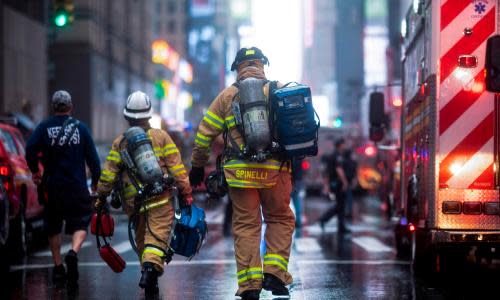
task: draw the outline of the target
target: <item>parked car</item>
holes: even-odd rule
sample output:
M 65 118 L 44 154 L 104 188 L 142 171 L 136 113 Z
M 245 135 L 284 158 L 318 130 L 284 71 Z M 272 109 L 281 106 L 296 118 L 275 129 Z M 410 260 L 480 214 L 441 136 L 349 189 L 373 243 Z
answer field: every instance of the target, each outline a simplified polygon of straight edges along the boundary
M 41 229 L 43 225 L 43 206 L 39 204 L 37 194 L 37 187 L 33 182 L 29 168 L 25 159 L 25 143 L 20 131 L 15 127 L 4 123 L 0 123 L 0 177 L 8 199 L 9 211 L 9 232 L 5 247 L 9 250 L 9 260 L 17 260 L 26 254 L 28 237 L 38 229 Z

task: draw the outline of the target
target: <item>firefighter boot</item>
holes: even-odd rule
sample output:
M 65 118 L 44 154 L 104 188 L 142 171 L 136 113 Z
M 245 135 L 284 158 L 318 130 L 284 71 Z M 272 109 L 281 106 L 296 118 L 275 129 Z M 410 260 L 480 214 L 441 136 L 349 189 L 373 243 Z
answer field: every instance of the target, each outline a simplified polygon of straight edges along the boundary
M 287 298 L 289 296 L 289 292 L 287 288 L 283 282 L 275 276 L 269 273 L 264 273 L 264 279 L 262 285 L 262 286 L 265 290 L 270 291 L 272 292 L 273 296 L 283 296 Z
M 260 290 L 247 290 L 238 295 L 237 296 L 241 297 L 242 300 L 259 300 L 260 296 Z
M 145 289 L 145 293 L 149 295 L 156 294 L 158 294 L 159 290 L 158 285 L 158 272 L 155 268 L 153 263 L 147 262 L 143 263 L 143 268 L 141 272 L 142 274 L 139 284 L 141 288 Z

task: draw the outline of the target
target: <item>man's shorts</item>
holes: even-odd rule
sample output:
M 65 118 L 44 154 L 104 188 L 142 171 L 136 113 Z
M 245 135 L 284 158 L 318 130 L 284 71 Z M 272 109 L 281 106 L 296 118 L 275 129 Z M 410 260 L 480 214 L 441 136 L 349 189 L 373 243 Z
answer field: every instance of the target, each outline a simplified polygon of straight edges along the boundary
M 65 224 L 65 234 L 72 234 L 76 231 L 83 230 L 87 231 L 92 215 L 92 206 L 90 197 L 88 191 L 63 188 L 56 189 L 54 188 L 48 190 L 48 200 L 44 210 L 44 226 L 49 237 L 61 233 L 64 220 Z

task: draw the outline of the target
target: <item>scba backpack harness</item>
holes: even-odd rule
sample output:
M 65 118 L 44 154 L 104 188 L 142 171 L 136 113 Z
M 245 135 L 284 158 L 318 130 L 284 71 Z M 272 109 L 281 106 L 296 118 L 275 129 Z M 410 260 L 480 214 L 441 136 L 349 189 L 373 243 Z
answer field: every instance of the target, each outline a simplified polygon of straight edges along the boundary
M 239 148 L 227 129 L 224 134 L 226 139 L 232 147 L 227 155 L 257 161 L 261 161 L 273 157 L 278 157 L 281 161 L 292 159 L 301 159 L 308 156 L 316 156 L 318 152 L 318 135 L 320 124 L 319 118 L 313 106 L 310 88 L 305 85 L 291 82 L 278 89 L 278 81 L 257 80 L 249 78 L 232 85 L 240 90 L 233 98 L 232 109 L 236 125 L 245 140 L 245 147 Z M 252 84 L 255 90 L 257 85 L 260 90 L 258 93 L 244 93 L 248 94 L 258 94 L 257 98 L 265 97 L 262 91 L 264 85 L 269 83 L 268 101 L 253 101 L 249 103 L 241 103 L 238 99 L 248 80 L 260 81 L 260 87 L 258 82 Z M 259 121 L 266 120 L 269 126 L 263 130 L 263 122 L 256 122 L 247 117 L 247 111 L 253 110 L 257 107 L 261 108 Z M 261 133 L 259 141 L 263 143 L 256 143 L 248 139 L 254 133 Z M 244 122 L 249 119 L 260 125 L 256 126 L 250 122 Z M 269 139 L 261 137 L 269 134 Z M 261 146 L 256 149 L 251 149 L 257 146 Z

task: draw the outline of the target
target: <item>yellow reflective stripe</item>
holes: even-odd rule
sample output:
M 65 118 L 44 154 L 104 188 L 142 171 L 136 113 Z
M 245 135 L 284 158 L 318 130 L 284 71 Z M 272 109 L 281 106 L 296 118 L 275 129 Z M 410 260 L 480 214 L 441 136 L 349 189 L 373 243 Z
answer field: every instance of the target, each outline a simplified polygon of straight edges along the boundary
M 102 171 L 100 179 L 101 181 L 110 182 L 114 180 L 116 176 L 116 173 L 110 171 L 105 169 L 105 170 Z
M 202 134 L 198 132 L 195 138 L 195 142 L 200 145 L 206 147 L 210 145 L 212 139 L 209 137 Z
M 195 141 L 195 143 L 203 147 L 209 147 L 210 145 L 209 143 L 197 138 L 196 136 Z
M 143 252 L 141 260 L 143 260 L 145 255 L 145 254 L 150 253 L 156 255 L 160 257 L 164 257 L 165 256 L 165 252 L 157 248 L 151 247 L 146 247 Z
M 164 152 L 163 155 L 165 156 L 176 153 L 179 153 L 179 151 L 176 147 L 175 149 L 172 149 Z
M 237 273 L 238 283 L 241 283 L 251 279 L 262 279 L 263 277 L 263 271 L 261 267 L 253 267 L 255 268 L 251 268 L 243 270 Z
M 232 187 L 247 188 L 266 188 L 271 187 L 275 185 L 275 183 L 268 183 L 252 182 L 243 180 L 233 179 L 226 179 L 227 183 Z
M 211 140 L 211 138 L 202 134 L 199 132 L 197 132 L 197 136 L 196 137 L 207 142 L 210 142 Z
M 129 198 L 134 196 L 138 193 L 137 192 L 136 188 L 132 185 L 127 185 L 124 189 L 124 196 L 125 198 Z
M 231 128 L 236 126 L 236 124 L 235 117 L 233 116 L 229 116 L 231 117 L 227 117 L 225 120 L 226 127 L 230 129 Z
M 140 210 L 141 213 L 148 210 L 152 209 L 165 204 L 168 203 L 169 199 L 165 199 L 165 200 L 160 201 L 149 204 L 147 204 L 141 207 Z
M 281 268 L 287 272 L 288 262 L 285 258 L 277 254 L 266 254 L 264 257 L 264 265 L 275 265 Z
M 221 124 L 225 123 L 224 122 L 224 120 L 214 113 L 210 111 L 207 111 L 207 115 L 208 115 L 213 118 Z
M 110 161 L 114 161 L 120 163 L 121 161 L 121 157 L 119 153 L 119 152 L 112 150 L 109 153 L 109 154 L 106 159 Z
M 224 168 L 232 169 L 239 168 L 254 168 L 263 169 L 280 170 L 281 166 L 282 165 L 278 165 L 263 163 L 226 163 L 225 165 L 224 163 Z
M 186 172 L 185 168 L 183 164 L 179 164 L 174 166 L 170 168 L 169 168 L 171 173 L 174 175 L 178 175 L 186 173 Z
M 213 126 L 218 129 L 222 129 L 223 123 L 224 125 L 224 120 L 223 120 L 219 117 L 213 113 L 209 111 L 206 112 L 208 113 L 204 116 L 203 120 Z

